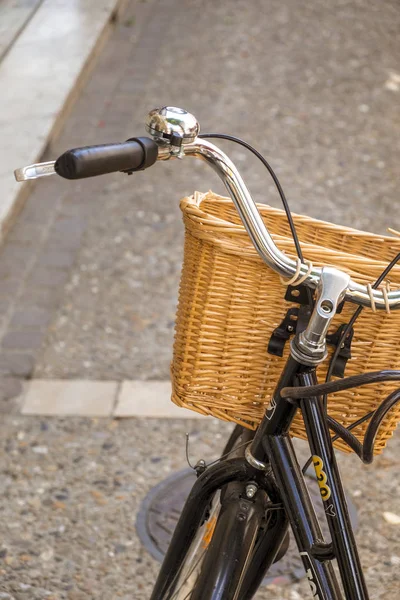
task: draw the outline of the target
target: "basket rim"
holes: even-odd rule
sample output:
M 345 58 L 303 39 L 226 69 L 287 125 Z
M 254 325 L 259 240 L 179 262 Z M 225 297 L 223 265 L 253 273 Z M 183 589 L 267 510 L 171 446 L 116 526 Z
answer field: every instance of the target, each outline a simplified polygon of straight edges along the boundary
M 210 200 L 214 200 L 222 204 L 235 205 L 230 197 L 222 196 L 210 190 L 207 192 L 202 192 L 196 191 L 191 195 L 183 197 L 180 202 L 181 209 L 184 214 L 188 213 L 186 207 L 192 207 L 196 208 L 206 216 L 208 220 L 213 221 L 217 224 L 225 224 L 241 231 L 247 232 L 242 222 L 236 224 L 201 210 L 201 204 L 205 201 Z M 324 230 L 340 230 L 343 234 L 361 238 L 365 237 L 371 240 L 398 244 L 400 250 L 400 238 L 394 236 L 382 234 L 378 234 L 334 223 L 302 214 L 290 212 L 295 220 L 311 223 L 310 224 L 314 223 Z M 265 209 L 270 214 L 274 214 L 277 216 L 286 218 L 286 214 L 284 210 L 264 203 L 255 203 L 261 214 Z

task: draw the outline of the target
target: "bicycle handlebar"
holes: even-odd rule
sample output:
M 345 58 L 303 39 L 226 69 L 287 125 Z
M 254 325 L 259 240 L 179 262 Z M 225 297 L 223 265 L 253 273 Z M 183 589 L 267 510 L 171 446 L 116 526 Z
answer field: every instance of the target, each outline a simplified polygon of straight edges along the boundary
M 70 179 L 86 177 L 118 171 L 130 173 L 151 166 L 154 162 L 187 156 L 203 160 L 213 168 L 222 180 L 257 251 L 266 264 L 283 277 L 300 279 L 311 288 L 316 288 L 321 278 L 321 268 L 299 263 L 280 251 L 273 240 L 258 211 L 257 207 L 237 169 L 225 153 L 213 144 L 198 137 L 199 125 L 194 117 L 182 109 L 171 107 L 165 107 L 150 112 L 146 122 L 146 128 L 153 138 L 133 138 L 124 143 L 88 147 L 67 151 L 57 161 L 31 165 L 14 171 L 17 181 L 32 179 L 57 173 Z M 350 280 L 345 296 L 346 300 L 363 306 L 387 310 L 400 308 L 400 289 L 391 291 L 374 289 Z
M 143 170 L 155 163 L 158 157 L 158 145 L 153 139 L 146 137 L 129 138 L 126 142 L 89 146 L 67 150 L 55 161 L 34 164 L 14 170 L 15 179 L 19 182 L 56 174 L 64 178 L 72 180 L 86 178 L 119 171 L 130 174 L 136 171 Z
M 61 176 L 68 179 L 79 179 L 89 177 L 120 171 L 130 173 L 147 168 L 156 162 L 158 154 L 158 147 L 155 141 L 146 137 L 132 138 L 122 143 L 117 143 L 84 147 L 68 150 L 55 161 L 54 168 L 55 172 Z
M 247 232 L 260 256 L 268 266 L 285 278 L 292 278 L 297 272 L 298 278 L 304 277 L 304 284 L 315 290 L 320 280 L 322 268 L 313 266 L 310 270 L 310 266 L 302 263 L 299 270 L 297 262 L 279 250 L 272 238 L 242 178 L 232 161 L 215 145 L 203 139 L 197 138 L 194 142 L 183 145 L 183 155 L 200 159 L 208 163 L 220 177 L 225 185 L 233 201 Z M 345 300 L 367 307 L 371 307 L 371 293 L 376 309 L 400 309 L 400 289 L 386 292 L 386 296 L 380 289 L 368 289 L 365 285 L 359 284 L 350 279 L 348 289 L 345 295 Z M 176 157 L 168 146 L 160 146 L 158 160 L 165 160 Z

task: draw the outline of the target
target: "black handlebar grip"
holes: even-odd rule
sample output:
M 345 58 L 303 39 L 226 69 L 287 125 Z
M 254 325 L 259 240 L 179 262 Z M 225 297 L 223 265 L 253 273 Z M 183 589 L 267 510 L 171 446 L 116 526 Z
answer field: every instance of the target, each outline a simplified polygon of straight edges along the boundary
M 147 168 L 156 162 L 158 154 L 158 147 L 155 141 L 146 137 L 132 138 L 122 143 L 117 143 L 84 147 L 68 150 L 57 159 L 55 163 L 55 171 L 61 176 L 68 179 L 77 179 L 95 176 L 119 171 L 130 173 Z

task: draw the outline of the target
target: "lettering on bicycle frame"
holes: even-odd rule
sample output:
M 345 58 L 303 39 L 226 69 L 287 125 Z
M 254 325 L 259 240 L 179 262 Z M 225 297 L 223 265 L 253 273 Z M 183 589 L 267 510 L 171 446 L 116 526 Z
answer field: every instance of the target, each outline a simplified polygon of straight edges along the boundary
M 269 404 L 268 405 L 266 411 L 266 418 L 269 420 L 271 420 L 275 412 L 277 405 L 276 400 L 272 397 Z
M 308 552 L 300 552 L 300 554 L 303 558 L 303 562 L 309 563 L 305 565 L 306 573 L 307 578 L 311 589 L 312 596 L 314 600 L 323 600 L 318 591 L 317 583 L 315 575 L 312 568 L 312 564 Z
M 324 465 L 322 460 L 319 456 L 313 455 L 312 459 L 318 483 L 320 489 L 320 493 L 323 501 L 327 501 L 331 495 L 331 490 L 327 483 L 327 476 L 323 469 Z

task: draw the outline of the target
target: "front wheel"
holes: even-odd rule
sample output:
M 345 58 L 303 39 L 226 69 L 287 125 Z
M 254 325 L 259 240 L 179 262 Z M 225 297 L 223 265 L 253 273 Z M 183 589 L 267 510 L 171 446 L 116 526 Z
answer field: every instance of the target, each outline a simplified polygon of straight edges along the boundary
M 197 509 L 192 499 L 185 504 L 182 516 L 178 524 L 151 597 L 154 600 L 250 600 L 258 588 L 269 566 L 283 555 L 287 546 L 287 520 L 285 511 L 275 509 L 281 502 L 274 483 L 264 476 L 254 498 L 246 498 L 246 487 L 249 482 L 234 479 L 217 490 L 210 498 L 210 503 L 196 532 L 192 542 L 183 558 L 179 558 L 179 545 L 189 531 L 183 527 L 190 527 L 190 514 Z M 254 433 L 240 427 L 236 427 L 227 443 L 221 459 L 228 453 L 234 469 L 235 460 L 239 459 L 239 465 L 244 456 L 245 446 L 252 441 Z M 204 484 L 211 485 L 214 475 L 218 479 L 216 464 L 207 476 L 208 468 L 202 476 Z M 179 571 L 168 584 L 168 574 L 173 573 L 174 564 L 182 560 Z M 273 511 L 269 509 L 273 503 Z
M 262 494 L 258 492 L 256 501 L 250 501 L 238 494 L 234 494 L 230 497 L 226 495 L 223 501 L 216 527 L 202 565 L 201 572 L 189 600 L 237 600 L 245 572 L 252 554 L 265 512 L 265 499 Z
M 212 500 L 206 518 L 204 522 L 197 532 L 194 540 L 186 556 L 179 573 L 171 585 L 166 596 L 165 600 L 188 600 L 190 599 L 202 569 L 202 564 L 208 552 L 209 547 L 221 508 L 221 491 L 217 491 Z M 220 458 L 238 456 L 243 456 L 245 445 L 251 441 L 255 433 L 237 425 L 236 425 L 226 443 Z M 223 488 L 222 494 L 226 491 Z
M 260 488 L 253 499 L 246 498 L 246 483 L 232 482 L 215 495 L 206 521 L 197 534 L 195 542 L 187 556 L 172 595 L 167 600 L 250 600 L 257 590 L 270 566 L 284 555 L 290 542 L 287 531 L 288 523 L 284 510 L 268 510 L 271 498 L 275 504 L 279 502 L 274 484 L 265 481 L 267 492 Z M 229 452 L 229 457 L 243 457 L 246 444 L 251 442 L 255 433 L 238 426 L 233 431 L 223 451 L 223 457 Z

